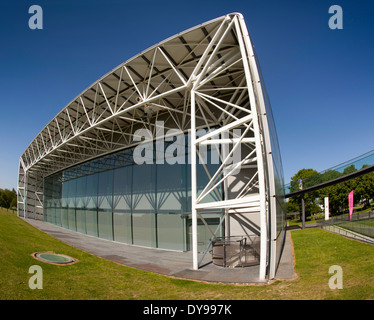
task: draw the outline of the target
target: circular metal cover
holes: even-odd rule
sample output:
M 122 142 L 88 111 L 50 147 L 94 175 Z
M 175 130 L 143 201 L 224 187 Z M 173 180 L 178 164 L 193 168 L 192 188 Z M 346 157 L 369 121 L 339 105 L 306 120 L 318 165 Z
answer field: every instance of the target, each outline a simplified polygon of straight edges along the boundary
M 32 254 L 33 257 L 38 260 L 44 262 L 52 264 L 61 265 L 69 265 L 78 262 L 78 260 L 69 256 L 52 252 L 37 252 Z

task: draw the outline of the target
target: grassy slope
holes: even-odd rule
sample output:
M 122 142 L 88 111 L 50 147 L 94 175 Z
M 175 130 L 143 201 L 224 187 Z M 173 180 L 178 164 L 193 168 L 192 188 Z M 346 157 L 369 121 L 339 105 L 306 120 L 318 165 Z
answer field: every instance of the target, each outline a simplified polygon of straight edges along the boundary
M 248 286 L 209 284 L 171 278 L 119 265 L 78 250 L 36 229 L 17 217 L 0 210 L 0 299 L 374 299 L 374 247 L 317 229 L 298 230 L 292 232 L 296 257 L 297 279 L 289 281 L 275 281 L 272 285 Z M 34 260 L 30 254 L 39 251 L 52 251 L 69 255 L 78 259 L 79 263 L 69 266 L 55 266 Z M 340 265 L 343 269 L 343 290 L 331 290 L 328 285 L 329 276 L 328 271 L 331 265 Z M 27 284 L 31 275 L 27 272 L 31 265 L 40 265 L 43 269 L 43 290 L 31 290 Z

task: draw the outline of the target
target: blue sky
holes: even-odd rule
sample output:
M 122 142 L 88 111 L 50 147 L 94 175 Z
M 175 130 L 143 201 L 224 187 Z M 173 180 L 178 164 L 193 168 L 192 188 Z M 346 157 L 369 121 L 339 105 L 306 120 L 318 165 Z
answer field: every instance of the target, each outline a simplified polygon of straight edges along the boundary
M 314 0 L 294 1 L 258 0 L 141 1 L 111 0 L 104 1 L 52 0 L 15 1 L 5 0 L 0 3 L 0 148 L 0 188 L 16 188 L 19 158 L 31 141 L 60 110 L 96 80 L 129 58 L 166 38 L 196 25 L 231 12 L 239 12 L 243 14 L 257 52 L 272 106 L 278 134 L 286 183 L 300 168 L 311 168 L 321 171 L 374 149 L 374 18 L 374 1 Z M 343 30 L 332 30 L 328 28 L 329 7 L 336 4 L 343 8 Z M 43 8 L 43 30 L 31 30 L 28 26 L 29 15 L 28 10 L 35 3 Z

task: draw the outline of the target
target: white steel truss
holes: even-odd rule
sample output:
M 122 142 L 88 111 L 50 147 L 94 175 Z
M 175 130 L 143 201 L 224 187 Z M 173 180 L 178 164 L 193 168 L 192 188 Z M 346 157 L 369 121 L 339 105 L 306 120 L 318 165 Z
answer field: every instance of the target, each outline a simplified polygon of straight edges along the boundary
M 274 231 L 269 229 L 269 219 L 274 219 L 269 210 L 275 190 L 272 174 L 272 164 L 270 139 L 263 98 L 262 87 L 252 46 L 243 17 L 236 13 L 215 19 L 174 36 L 146 50 L 114 69 L 80 94 L 50 121 L 30 144 L 20 158 L 18 189 L 18 215 L 24 217 L 37 217 L 43 215 L 43 181 L 45 176 L 88 160 L 140 143 L 133 140 L 135 130 L 145 128 L 157 135 L 157 121 L 163 121 L 166 129 L 176 129 L 186 132 L 190 131 L 191 141 L 191 180 L 193 268 L 197 269 L 208 247 L 200 259 L 197 244 L 197 222 L 200 218 L 207 225 L 214 240 L 218 230 L 211 230 L 203 216 L 204 210 L 217 209 L 223 212 L 219 227 L 225 226 L 226 235 L 230 235 L 231 221 L 235 217 L 256 216 L 257 230 L 260 237 L 260 280 L 269 276 L 269 260 L 273 253 L 269 243 Z M 208 146 L 217 150 L 220 160 L 219 169 L 213 174 L 205 167 L 210 182 L 201 190 L 197 190 L 197 164 L 203 156 L 201 151 Z M 199 128 L 210 128 L 209 132 L 199 137 Z M 232 161 L 237 152 L 241 155 L 239 161 Z M 213 193 L 216 200 L 207 201 Z M 223 192 L 216 191 L 223 187 Z M 270 271 L 275 269 L 270 264 Z

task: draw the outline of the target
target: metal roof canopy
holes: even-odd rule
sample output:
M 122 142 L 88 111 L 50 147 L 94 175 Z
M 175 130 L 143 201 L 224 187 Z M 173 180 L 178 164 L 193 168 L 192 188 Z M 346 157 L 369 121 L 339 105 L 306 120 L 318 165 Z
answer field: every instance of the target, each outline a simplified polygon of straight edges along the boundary
M 43 181 L 46 176 L 86 161 L 140 143 L 132 141 L 133 133 L 140 128 L 147 128 L 156 137 L 156 121 L 164 121 L 166 130 L 176 128 L 184 132 L 191 131 L 191 154 L 199 156 L 199 148 L 203 145 L 220 145 L 217 133 L 226 141 L 220 151 L 221 166 L 213 176 L 207 172 L 210 181 L 201 194 L 197 196 L 196 181 L 196 156 L 191 157 L 192 236 L 193 268 L 199 269 L 197 245 L 197 216 L 204 220 L 198 211 L 210 208 L 222 208 L 225 212 L 221 225 L 229 214 L 248 212 L 258 212 L 260 217 L 260 279 L 273 278 L 275 271 L 275 242 L 276 234 L 275 211 L 275 190 L 272 157 L 267 155 L 272 152 L 261 81 L 255 55 L 244 19 L 240 13 L 232 13 L 197 26 L 167 39 L 138 54 L 105 75 L 76 97 L 49 122 L 30 144 L 20 158 L 18 189 L 18 215 L 25 217 L 43 215 Z M 235 193 L 228 190 L 228 181 L 234 178 L 234 168 L 228 164 L 232 153 L 238 148 L 247 150 L 238 165 L 244 168 L 250 168 L 251 176 L 239 184 L 239 191 Z M 214 202 L 201 201 L 210 193 L 216 191 L 216 187 L 223 183 L 225 187 L 224 198 Z M 197 137 L 197 128 L 211 128 L 219 126 L 215 133 Z M 232 132 L 236 127 L 242 130 L 240 136 L 234 136 Z

